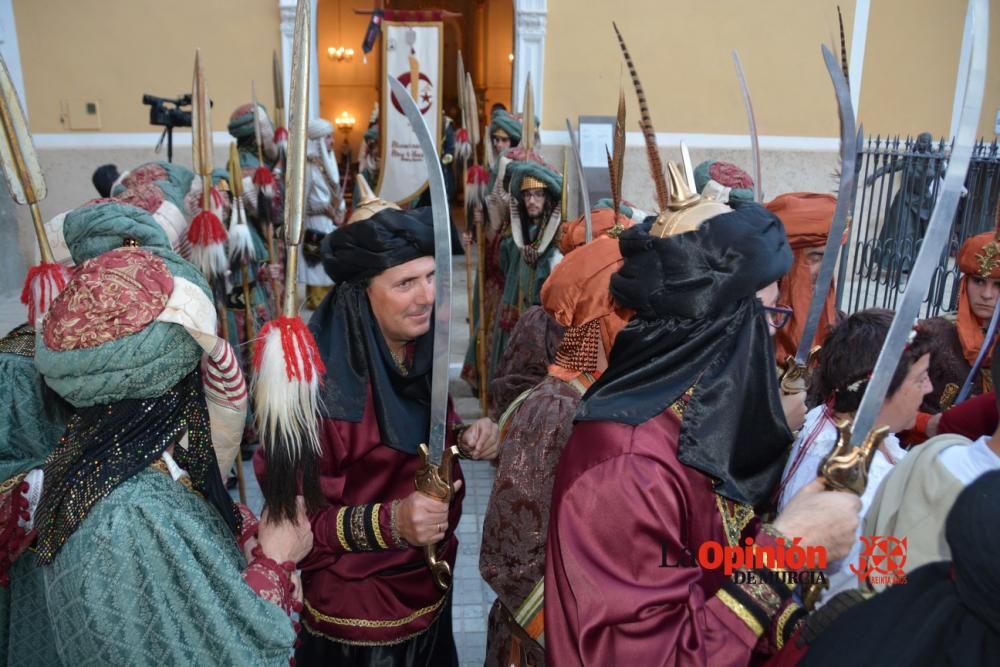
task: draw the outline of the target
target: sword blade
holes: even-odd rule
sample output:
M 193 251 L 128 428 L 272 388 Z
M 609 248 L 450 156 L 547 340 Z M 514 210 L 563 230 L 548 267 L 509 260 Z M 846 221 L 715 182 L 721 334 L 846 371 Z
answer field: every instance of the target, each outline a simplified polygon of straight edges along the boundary
M 856 446 L 862 443 L 873 428 L 899 361 L 944 247 L 948 240 L 969 164 L 979 120 L 985 86 L 988 40 L 989 11 L 988 0 L 970 0 L 968 8 L 972 20 L 966 24 L 971 26 L 972 48 L 967 83 L 963 95 L 961 111 L 954 145 L 944 177 L 944 183 L 930 218 L 929 224 L 905 290 L 901 298 L 872 375 L 855 417 L 850 444 Z
M 849 87 L 836 58 L 827 47 L 823 45 L 822 54 L 835 91 L 840 121 L 841 170 L 836 207 L 824 251 L 823 258 L 814 288 L 806 321 L 795 357 L 796 362 L 800 367 L 805 365 L 815 337 L 825 303 L 826 295 L 832 282 L 842 238 L 848 219 L 852 212 L 857 175 L 855 167 L 856 161 L 856 128 Z
M 571 149 L 573 156 L 582 194 L 585 223 L 585 243 L 591 243 L 593 232 L 591 212 L 591 205 L 589 191 L 586 181 L 576 136 L 569 119 L 565 119 L 566 125 L 569 136 Z
M 751 143 L 752 159 L 752 166 L 754 182 L 753 189 L 755 202 L 762 203 L 761 167 L 758 134 L 756 121 L 749 89 L 738 52 L 734 50 L 732 54 L 747 117 Z M 692 192 L 697 191 L 692 187 Z
M 422 150 L 430 188 L 435 244 L 435 287 L 434 332 L 432 352 L 432 375 L 430 421 L 430 430 L 428 438 L 429 460 L 432 464 L 441 464 L 447 437 L 447 418 L 451 308 L 450 303 L 452 276 L 450 217 L 444 179 L 435 143 L 421 112 L 405 86 L 390 74 L 387 79 L 392 92 L 401 106 L 419 141 Z

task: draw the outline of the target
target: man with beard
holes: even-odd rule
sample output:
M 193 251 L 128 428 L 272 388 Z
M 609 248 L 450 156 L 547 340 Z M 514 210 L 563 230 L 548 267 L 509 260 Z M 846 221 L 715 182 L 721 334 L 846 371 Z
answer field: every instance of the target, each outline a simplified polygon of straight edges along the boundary
M 625 323 L 608 292 L 609 277 L 622 264 L 617 239 L 604 236 L 575 250 L 555 268 L 542 289 L 542 307 L 566 330 L 545 379 L 516 398 L 500 420 L 502 453 L 484 523 L 480 567 L 484 579 L 499 595 L 490 613 L 487 640 L 487 665 L 544 664 L 544 648 L 539 642 L 544 632 L 543 607 L 544 556 L 552 483 L 557 463 L 572 429 L 574 415 L 582 395 L 607 367 L 607 358 L 617 334 Z
M 494 323 L 487 371 L 490 381 L 494 376 L 510 336 L 522 313 L 532 306 L 540 304 L 540 289 L 560 256 L 555 238 L 560 226 L 561 216 L 559 206 L 562 188 L 562 176 L 549 166 L 530 158 L 510 162 L 506 169 L 510 172 L 511 214 L 510 236 L 505 236 L 500 246 L 500 268 L 504 278 L 504 286 Z
M 453 473 L 456 495 L 450 505 L 414 490 L 415 475 L 422 465 L 417 446 L 427 441 L 429 431 L 435 271 L 433 229 L 429 208 L 404 212 L 385 202 L 373 199 L 358 202 L 349 221 L 323 240 L 323 265 L 335 284 L 310 321 L 326 370 L 320 420 L 321 457 L 318 464 L 318 479 L 327 507 L 311 517 L 315 537 L 314 548 L 302 564 L 304 597 L 303 626 L 296 658 L 298 665 L 457 665 L 457 655 L 451 628 L 451 591 L 440 590 L 424 560 L 424 545 L 437 545 L 439 559 L 454 565 L 459 543 L 455 534 L 463 498 L 461 469 L 456 465 Z M 451 409 L 449 442 L 470 458 L 491 459 L 497 454 L 497 428 L 485 418 L 465 427 Z M 266 475 L 263 459 L 258 459 L 258 474 Z
M 734 210 L 691 193 L 679 168 L 670 163 L 670 199 L 653 225 L 632 227 L 619 237 L 624 266 L 610 279 L 612 298 L 636 313 L 616 339 L 607 370 L 585 395 L 557 471 L 553 489 L 547 548 L 545 582 L 546 656 L 558 665 L 748 664 L 755 649 L 770 653 L 782 646 L 804 614 L 793 598 L 796 581 L 774 575 L 775 563 L 758 562 L 728 578 L 722 569 L 694 560 L 704 544 L 771 547 L 798 538 L 803 546 L 824 547 L 829 560 L 845 555 L 853 542 L 860 501 L 852 494 L 825 492 L 817 479 L 771 524 L 762 525 L 753 508 L 766 502 L 779 478 L 791 436 L 782 413 L 767 319 L 756 292 L 777 280 L 790 267 L 792 256 L 779 220 L 757 204 L 743 204 Z

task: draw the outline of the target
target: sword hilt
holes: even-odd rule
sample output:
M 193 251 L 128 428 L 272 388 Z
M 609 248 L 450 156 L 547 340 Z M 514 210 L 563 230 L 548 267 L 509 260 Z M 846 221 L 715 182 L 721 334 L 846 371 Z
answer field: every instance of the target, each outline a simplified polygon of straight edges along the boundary
M 854 447 L 850 445 L 852 430 L 850 421 L 844 420 L 835 425 L 838 431 L 838 439 L 834 447 L 819 467 L 818 474 L 823 480 L 827 490 L 852 492 L 860 497 L 864 492 L 867 485 L 869 468 L 875 452 L 889 433 L 888 426 L 880 427 L 871 431 L 860 446 Z M 813 581 L 803 588 L 802 595 L 804 609 L 812 610 L 819 599 L 822 591 L 830 586 L 826 578 L 820 581 Z
M 794 357 L 790 355 L 787 357 L 781 367 L 782 369 L 779 382 L 781 390 L 784 395 L 792 395 L 806 391 L 807 385 L 808 370 L 812 367 L 814 359 L 821 349 L 820 344 L 812 348 L 809 353 L 804 364 L 798 363 Z
M 818 475 L 822 477 L 828 490 L 853 492 L 860 497 L 864 492 L 867 484 L 868 473 L 874 453 L 885 439 L 889 431 L 888 425 L 871 430 L 861 445 L 856 447 L 851 445 L 852 425 L 847 419 L 837 424 L 838 440 L 819 468 Z
M 430 459 L 430 452 L 428 446 L 422 443 L 419 447 L 419 451 L 423 464 L 416 474 L 415 479 L 416 487 L 419 492 L 440 501 L 450 503 L 454 495 L 454 488 L 452 484 L 452 472 L 454 458 L 459 454 L 455 446 L 445 447 L 440 464 L 435 464 Z M 447 562 L 439 559 L 437 551 L 437 544 L 429 544 L 424 547 L 425 558 L 437 585 L 443 590 L 447 590 L 450 584 L 451 576 L 451 568 Z

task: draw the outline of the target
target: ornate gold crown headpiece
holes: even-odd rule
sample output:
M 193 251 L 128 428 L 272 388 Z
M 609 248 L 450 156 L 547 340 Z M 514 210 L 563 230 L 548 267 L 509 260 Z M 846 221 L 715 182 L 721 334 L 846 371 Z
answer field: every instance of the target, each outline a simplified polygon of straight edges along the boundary
M 354 204 L 353 210 L 351 215 L 347 221 L 348 224 L 368 219 L 383 210 L 388 209 L 400 210 L 400 207 L 394 203 L 383 200 L 377 197 L 374 193 L 364 177 L 360 174 L 357 174 L 357 182 L 360 196 L 359 201 Z

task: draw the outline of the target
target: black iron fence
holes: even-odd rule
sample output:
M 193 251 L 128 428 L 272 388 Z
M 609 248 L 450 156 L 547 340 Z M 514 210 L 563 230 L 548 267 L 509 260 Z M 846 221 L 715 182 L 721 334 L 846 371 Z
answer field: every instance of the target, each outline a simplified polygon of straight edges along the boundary
M 838 275 L 837 300 L 840 308 L 849 314 L 870 307 L 894 308 L 904 289 L 940 190 L 951 147 L 942 140 L 934 142 L 926 134 L 917 139 L 869 137 L 858 157 L 859 171 L 854 220 L 848 242 L 842 250 Z M 956 309 L 960 274 L 956 265 L 958 250 L 967 238 L 994 228 L 1000 187 L 1000 153 L 995 142 L 976 144 L 965 183 L 965 191 L 952 224 L 950 240 L 939 259 L 921 316 L 932 317 Z

